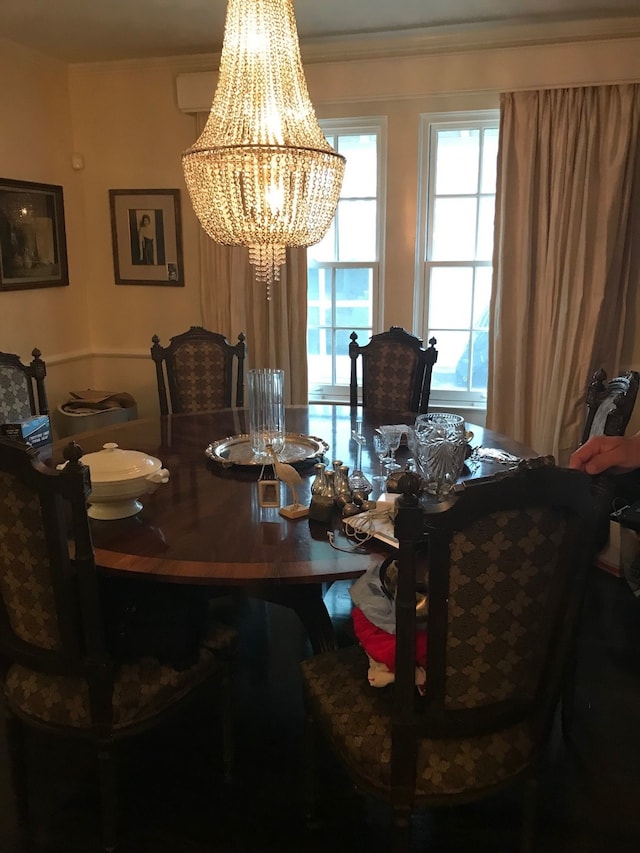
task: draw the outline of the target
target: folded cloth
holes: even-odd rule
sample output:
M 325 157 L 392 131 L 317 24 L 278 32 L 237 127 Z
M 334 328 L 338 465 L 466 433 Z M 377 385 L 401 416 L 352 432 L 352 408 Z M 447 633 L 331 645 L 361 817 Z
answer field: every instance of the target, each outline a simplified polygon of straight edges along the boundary
M 83 391 L 71 391 L 69 400 L 64 403 L 61 408 L 65 411 L 80 413 L 99 411 L 114 408 L 130 408 L 137 404 L 132 395 L 127 392 L 98 391 L 91 389 L 87 389 Z

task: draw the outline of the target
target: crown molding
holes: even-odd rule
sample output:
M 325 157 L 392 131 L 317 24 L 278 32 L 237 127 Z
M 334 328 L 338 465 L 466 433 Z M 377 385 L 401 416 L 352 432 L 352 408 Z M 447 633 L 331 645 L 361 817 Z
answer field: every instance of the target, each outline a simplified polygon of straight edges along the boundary
M 509 48 L 534 45 L 597 41 L 640 37 L 640 15 L 586 20 L 529 21 L 516 24 L 502 23 L 472 23 L 464 25 L 445 25 L 433 27 L 312 38 L 300 41 L 301 56 L 304 64 L 380 58 L 466 52 L 482 49 Z M 95 71 L 121 69 L 125 71 L 141 67 L 178 68 L 180 72 L 215 70 L 219 68 L 220 52 L 211 53 L 95 62 L 71 63 L 71 69 Z
M 507 23 L 473 23 L 462 26 L 454 25 L 312 39 L 301 42 L 301 55 L 305 63 L 349 60 L 464 52 L 481 49 L 506 48 L 544 44 L 552 44 L 640 37 L 640 15 L 592 20 L 565 20 L 511 24 Z

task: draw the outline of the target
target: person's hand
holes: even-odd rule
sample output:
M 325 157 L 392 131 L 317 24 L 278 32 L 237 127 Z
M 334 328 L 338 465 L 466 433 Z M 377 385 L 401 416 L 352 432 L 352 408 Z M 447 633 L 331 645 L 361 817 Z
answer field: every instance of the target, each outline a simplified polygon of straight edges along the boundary
M 611 436 L 593 436 L 572 454 L 569 461 L 569 467 L 584 471 L 589 474 L 597 474 L 606 470 L 615 469 L 619 472 L 640 468 L 640 433 L 631 437 Z

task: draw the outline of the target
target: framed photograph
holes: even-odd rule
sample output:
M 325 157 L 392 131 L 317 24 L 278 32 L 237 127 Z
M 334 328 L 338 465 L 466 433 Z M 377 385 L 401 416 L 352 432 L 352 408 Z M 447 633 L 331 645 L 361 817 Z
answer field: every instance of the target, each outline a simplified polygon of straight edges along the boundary
M 121 190 L 109 190 L 115 278 L 116 284 L 129 285 L 184 286 L 180 209 L 180 191 L 176 189 L 125 189 Z
M 0 179 L 0 290 L 15 290 L 69 285 L 63 198 L 63 190 L 61 186 L 6 179 Z
M 260 507 L 280 507 L 280 482 L 277 480 L 258 480 L 258 502 Z

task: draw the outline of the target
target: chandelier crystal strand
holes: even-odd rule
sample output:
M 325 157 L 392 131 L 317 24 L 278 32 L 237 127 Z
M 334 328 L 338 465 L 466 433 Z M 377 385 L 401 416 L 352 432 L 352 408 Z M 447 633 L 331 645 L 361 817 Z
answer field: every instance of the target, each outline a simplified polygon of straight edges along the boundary
M 195 212 L 207 234 L 220 244 L 249 246 L 250 263 L 256 267 L 256 278 L 269 286 L 280 277 L 280 267 L 285 261 L 285 248 L 310 246 L 320 241 L 330 226 L 338 202 L 346 161 L 327 143 L 315 115 L 307 89 L 301 61 L 292 0 L 228 0 L 218 84 L 208 120 L 200 137 L 182 156 L 185 178 Z

